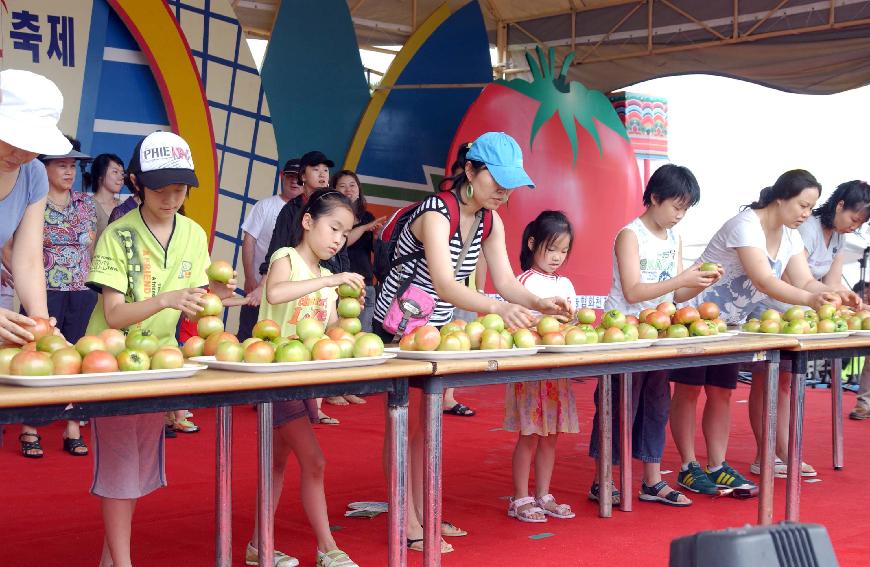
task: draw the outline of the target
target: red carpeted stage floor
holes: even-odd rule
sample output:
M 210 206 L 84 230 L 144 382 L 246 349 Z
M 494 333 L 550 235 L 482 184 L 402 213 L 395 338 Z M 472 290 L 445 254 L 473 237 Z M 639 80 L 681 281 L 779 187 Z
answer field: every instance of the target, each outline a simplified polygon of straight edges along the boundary
M 635 501 L 634 513 L 615 512 L 610 520 L 598 519 L 596 505 L 585 498 L 593 473 L 593 462 L 586 456 L 591 420 L 593 381 L 575 383 L 583 433 L 561 438 L 552 492 L 575 508 L 578 518 L 539 524 L 521 523 L 506 516 L 507 498 L 511 491 L 510 462 L 515 436 L 501 430 L 504 387 L 479 387 L 460 391 L 460 399 L 479 411 L 475 418 L 444 416 L 445 518 L 470 532 L 470 536 L 451 540 L 457 551 L 444 557 L 444 566 L 554 565 L 667 566 L 670 541 L 676 536 L 756 522 L 757 500 L 712 499 L 694 494 L 695 505 L 685 510 Z M 0 565 L 11 567 L 96 567 L 102 542 L 101 521 L 97 499 L 89 495 L 92 459 L 74 458 L 61 451 L 61 426 L 57 424 L 42 429 L 46 458 L 31 461 L 18 456 L 17 427 L 8 425 L 0 455 L 3 487 L 0 493 Z M 167 440 L 167 473 L 170 486 L 140 501 L 134 521 L 134 564 L 140 567 L 179 565 L 198 567 L 213 565 L 214 411 L 196 410 L 194 419 L 203 431 Z M 826 525 L 842 567 L 870 566 L 868 535 L 868 500 L 865 474 L 870 468 L 870 423 L 845 420 L 846 468 L 838 472 L 831 469 L 830 393 L 826 390 L 807 391 L 805 459 L 819 469 L 821 482 L 802 484 L 802 520 Z M 367 520 L 342 517 L 348 501 L 386 499 L 381 464 L 383 418 L 381 396 L 362 406 L 326 409 L 343 423 L 339 426 L 317 426 L 317 434 L 327 456 L 327 494 L 337 542 L 363 567 L 386 565 L 386 515 Z M 243 565 L 244 546 L 250 535 L 255 505 L 256 469 L 256 418 L 250 406 L 235 410 L 234 442 L 233 531 L 236 565 Z M 276 520 L 276 547 L 300 558 L 302 565 L 313 565 L 315 544 L 300 507 L 295 463 Z M 747 387 L 741 384 L 735 395 L 729 461 L 746 474 L 755 450 L 746 410 Z M 785 480 L 776 480 L 776 520 L 783 519 Z M 680 462 L 669 439 L 662 469 L 676 470 Z M 422 565 L 422 553 L 409 552 L 409 565 Z M 845 393 L 846 412 L 854 405 L 854 394 Z M 641 468 L 635 463 L 636 492 Z M 676 472 L 665 476 L 675 485 Z

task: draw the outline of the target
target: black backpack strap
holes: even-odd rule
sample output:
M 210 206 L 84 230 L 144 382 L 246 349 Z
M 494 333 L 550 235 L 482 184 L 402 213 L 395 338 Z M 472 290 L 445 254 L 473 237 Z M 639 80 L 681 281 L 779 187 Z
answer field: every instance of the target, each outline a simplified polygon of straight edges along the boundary
M 418 250 L 418 251 L 410 253 L 395 259 L 391 262 L 390 269 L 391 270 L 397 267 L 405 264 L 411 261 L 422 259 L 425 255 L 424 250 Z
M 416 277 L 419 267 L 419 261 L 415 263 L 414 268 L 409 276 L 402 281 L 399 285 L 397 289 L 396 294 L 394 299 L 397 300 L 401 298 L 401 297 L 407 290 Z

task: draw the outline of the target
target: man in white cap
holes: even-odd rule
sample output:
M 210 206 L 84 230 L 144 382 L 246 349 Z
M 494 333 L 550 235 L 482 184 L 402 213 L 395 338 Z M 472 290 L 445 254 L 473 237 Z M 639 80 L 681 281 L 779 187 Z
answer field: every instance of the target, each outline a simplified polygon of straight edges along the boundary
M 260 267 L 266 260 L 266 253 L 271 240 L 279 213 L 286 204 L 300 195 L 303 189 L 299 180 L 300 160 L 293 157 L 285 162 L 281 175 L 281 190 L 278 194 L 259 201 L 253 207 L 242 225 L 244 235 L 242 252 L 246 295 L 250 300 L 248 305 L 242 307 L 240 313 L 239 329 L 237 335 L 241 341 L 250 338 L 253 327 L 257 322 L 261 292 L 259 285 L 262 276 L 259 271 Z

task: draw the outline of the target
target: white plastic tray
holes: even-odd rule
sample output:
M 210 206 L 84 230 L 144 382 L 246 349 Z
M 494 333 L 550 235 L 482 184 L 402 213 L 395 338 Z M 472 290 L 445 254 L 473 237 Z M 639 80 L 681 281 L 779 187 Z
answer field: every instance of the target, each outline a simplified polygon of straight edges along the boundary
M 533 355 L 540 351 L 543 347 L 538 346 L 529 348 L 520 348 L 464 351 L 404 351 L 394 347 L 385 349 L 385 351 L 396 354 L 398 358 L 414 360 L 433 361 L 450 360 L 491 359 L 517 357 Z
M 845 338 L 857 332 L 855 331 L 849 331 L 829 333 L 803 334 L 768 333 L 755 332 L 740 331 L 740 335 L 759 336 L 778 337 L 793 338 L 799 341 L 806 341 Z
M 44 387 L 118 383 L 151 380 L 172 379 L 189 377 L 207 368 L 200 364 L 185 363 L 184 367 L 178 369 L 156 370 L 150 370 L 139 372 L 122 372 L 42 376 L 24 376 L 0 375 L 0 384 L 4 384 L 29 387 Z
M 276 363 L 254 363 L 217 361 L 214 356 L 206 356 L 194 357 L 189 360 L 207 365 L 209 368 L 239 372 L 252 373 L 275 373 L 293 371 L 334 369 L 360 367 L 379 365 L 391 359 L 396 358 L 395 354 L 385 353 L 380 356 L 373 357 L 349 358 L 330 360 L 316 360 L 300 362 Z
M 653 339 L 638 340 L 613 343 L 600 343 L 577 345 L 548 345 L 544 346 L 544 351 L 548 353 L 563 353 L 561 354 L 596 352 L 616 350 L 637 349 L 651 346 L 656 341 Z
M 725 332 L 716 335 L 704 336 L 700 336 L 681 338 L 665 338 L 657 339 L 653 346 L 675 346 L 690 345 L 704 343 L 718 342 L 733 339 L 736 335 L 736 333 Z
M 854 330 L 856 331 L 851 331 L 852 334 L 856 336 L 870 336 L 870 330 Z

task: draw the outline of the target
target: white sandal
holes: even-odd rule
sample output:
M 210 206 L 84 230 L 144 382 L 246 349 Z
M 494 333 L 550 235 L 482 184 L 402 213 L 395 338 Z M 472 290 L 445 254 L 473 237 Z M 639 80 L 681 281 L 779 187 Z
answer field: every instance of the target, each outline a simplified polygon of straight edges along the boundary
M 778 458 L 776 458 L 774 465 L 774 478 L 787 478 L 788 474 L 788 465 Z M 805 462 L 801 462 L 801 477 L 809 478 L 818 477 L 818 472 L 813 467 Z M 750 465 L 750 473 L 757 475 L 761 475 L 761 470 L 760 463 L 756 462 Z
M 512 499 L 507 513 L 509 517 L 514 518 L 522 522 L 535 523 L 543 523 L 547 522 L 546 511 L 536 505 L 535 498 L 528 496 L 516 500 Z M 540 514 L 544 516 L 543 518 L 537 518 L 531 517 L 536 514 Z M 520 510 L 521 507 L 526 506 L 530 504 L 534 506 Z
M 317 554 L 316 567 L 359 567 L 345 552 L 338 549 L 323 553 L 318 549 Z
M 299 563 L 298 559 L 283 553 L 277 550 L 273 550 L 273 563 L 274 567 L 297 567 Z M 253 546 L 251 542 L 248 542 L 246 550 L 245 565 L 250 566 L 255 566 L 259 565 L 258 554 L 258 550 Z
M 538 506 L 542 509 L 544 514 L 559 519 L 571 519 L 575 517 L 575 513 L 572 511 L 570 506 L 566 504 L 558 504 L 552 494 L 548 494 L 544 496 L 536 499 Z M 547 509 L 545 505 L 551 503 L 556 504 L 555 509 L 551 510 Z

